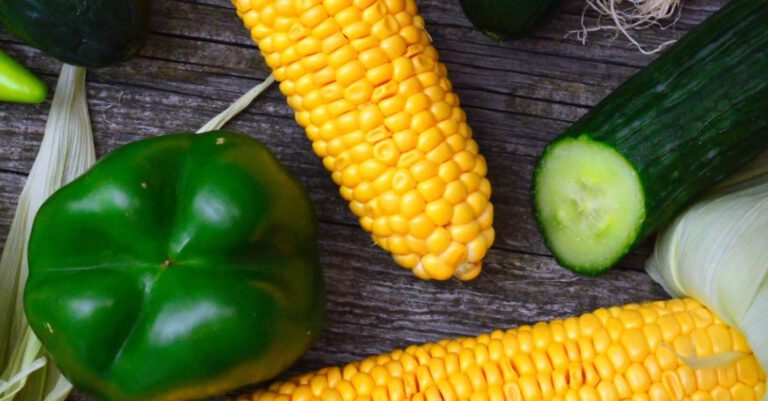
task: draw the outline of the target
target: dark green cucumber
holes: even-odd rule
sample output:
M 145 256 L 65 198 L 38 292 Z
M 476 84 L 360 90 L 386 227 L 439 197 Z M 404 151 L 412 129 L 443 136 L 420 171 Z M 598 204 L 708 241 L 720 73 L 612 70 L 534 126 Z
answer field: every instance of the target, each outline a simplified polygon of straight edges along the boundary
M 88 67 L 102 67 L 129 59 L 136 55 L 143 45 L 149 31 L 149 0 L 0 0 L 0 21 L 9 32 L 33 46 L 66 63 Z
M 472 23 L 485 34 L 495 40 L 499 41 L 519 38 L 527 35 L 555 13 L 558 5 L 562 3 L 562 0 L 461 0 L 460 2 L 465 14 Z
M 534 181 L 534 200 L 538 222 L 549 247 L 560 264 L 581 273 L 593 275 L 610 268 L 639 243 L 665 224 L 696 197 L 768 148 L 768 0 L 731 0 L 725 7 L 693 30 L 654 62 L 626 82 L 546 148 L 537 166 Z

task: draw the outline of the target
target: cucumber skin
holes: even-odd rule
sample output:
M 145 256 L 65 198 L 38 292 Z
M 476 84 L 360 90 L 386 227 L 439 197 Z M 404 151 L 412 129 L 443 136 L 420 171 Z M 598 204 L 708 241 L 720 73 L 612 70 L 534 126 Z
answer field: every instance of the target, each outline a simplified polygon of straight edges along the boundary
M 768 0 L 731 0 L 726 6 L 693 30 L 665 53 L 618 88 L 597 106 L 546 147 L 540 161 L 564 138 L 584 135 L 614 148 L 632 164 L 640 179 L 645 197 L 645 219 L 634 240 L 622 257 L 668 222 L 698 196 L 751 160 L 768 148 L 768 27 Z M 600 269 L 570 265 L 554 254 L 559 264 L 579 273 L 595 276 L 612 267 L 621 257 Z M 552 250 L 537 210 L 536 217 L 548 247 Z M 540 162 L 534 172 L 534 197 L 536 192 L 535 183 L 542 167 Z
M 532 32 L 541 24 L 554 15 L 557 8 L 564 0 L 459 0 L 465 14 L 472 24 L 487 36 L 497 41 L 501 41 L 521 38 Z
M 138 54 L 149 34 L 150 0 L 0 0 L 0 21 L 11 34 L 63 62 L 90 68 L 103 67 L 127 60 Z

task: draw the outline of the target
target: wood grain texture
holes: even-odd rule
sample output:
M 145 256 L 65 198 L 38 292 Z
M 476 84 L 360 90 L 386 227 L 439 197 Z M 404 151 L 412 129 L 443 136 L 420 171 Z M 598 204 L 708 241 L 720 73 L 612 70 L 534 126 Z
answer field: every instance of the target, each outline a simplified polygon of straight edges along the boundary
M 530 187 L 533 167 L 542 147 L 653 58 L 639 54 L 622 39 L 614 40 L 606 33 L 594 33 L 585 47 L 566 32 L 579 29 L 583 0 L 568 0 L 559 15 L 526 39 L 499 45 L 476 31 L 464 17 L 456 0 L 419 0 L 422 14 L 463 104 L 489 168 L 489 177 L 494 187 L 497 239 L 485 262 L 484 272 L 475 282 L 421 282 L 393 263 L 387 254 L 371 244 L 370 238 L 360 229 L 295 121 L 281 94 L 273 87 L 228 127 L 251 135 L 263 141 L 309 190 L 321 221 L 321 251 L 328 292 L 328 324 L 319 342 L 287 374 L 302 372 L 332 364 L 340 364 L 414 343 L 422 343 L 448 337 L 477 335 L 495 329 L 574 315 L 604 306 L 666 298 L 666 294 L 641 269 L 652 244 L 646 243 L 613 270 L 598 278 L 582 278 L 556 265 L 538 234 L 530 205 Z M 155 0 L 153 4 L 152 34 L 140 57 L 118 66 L 88 72 L 89 107 L 99 156 L 132 141 L 169 132 L 194 131 L 240 95 L 267 76 L 269 71 L 227 0 Z M 18 197 L 39 145 L 51 101 L 35 106 L 0 104 L 0 244 L 4 243 Z M 651 44 L 679 37 L 724 4 L 725 0 L 689 0 L 675 29 L 642 32 L 640 39 Z M 0 48 L 19 58 L 53 87 L 61 64 L 0 31 Z M 71 401 L 91 400 L 75 391 Z M 595 15 L 586 14 L 586 23 L 595 23 Z

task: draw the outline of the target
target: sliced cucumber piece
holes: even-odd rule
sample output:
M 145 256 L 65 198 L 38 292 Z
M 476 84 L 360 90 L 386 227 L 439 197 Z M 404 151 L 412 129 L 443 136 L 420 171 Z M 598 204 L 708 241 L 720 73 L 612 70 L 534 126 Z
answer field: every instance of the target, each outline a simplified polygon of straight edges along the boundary
M 570 127 L 546 149 L 537 167 L 534 182 L 539 224 L 551 251 L 562 265 L 587 274 L 597 274 L 609 268 L 625 254 L 665 225 L 699 196 L 768 148 L 768 37 L 765 33 L 768 25 L 768 0 L 730 0 L 728 4 L 693 30 L 649 65 L 623 84 Z
M 581 273 L 595 275 L 612 265 L 628 251 L 635 241 L 645 218 L 643 187 L 633 165 L 612 147 L 585 136 L 566 137 L 551 145 L 540 161 L 536 177 L 534 199 L 540 225 L 550 248 L 561 264 Z

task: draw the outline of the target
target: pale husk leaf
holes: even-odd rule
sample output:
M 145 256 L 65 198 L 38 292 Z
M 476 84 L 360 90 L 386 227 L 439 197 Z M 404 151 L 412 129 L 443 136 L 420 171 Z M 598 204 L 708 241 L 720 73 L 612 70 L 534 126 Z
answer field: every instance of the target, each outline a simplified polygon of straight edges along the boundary
M 690 208 L 669 225 L 658 237 L 655 251 L 646 264 L 647 272 L 672 295 L 680 297 L 693 297 L 705 304 L 729 324 L 743 332 L 762 367 L 768 368 L 768 176 L 768 158 L 763 156 L 717 188 L 707 197 Z
M 44 201 L 56 190 L 88 169 L 96 160 L 86 99 L 84 68 L 64 65 L 59 78 L 41 146 L 18 202 L 17 209 L 0 262 L 0 363 L 3 370 L 0 379 L 0 401 L 63 401 L 72 387 L 49 360 L 39 341 L 29 327 L 24 314 L 22 300 L 23 288 L 28 272 L 26 249 L 35 214 Z

